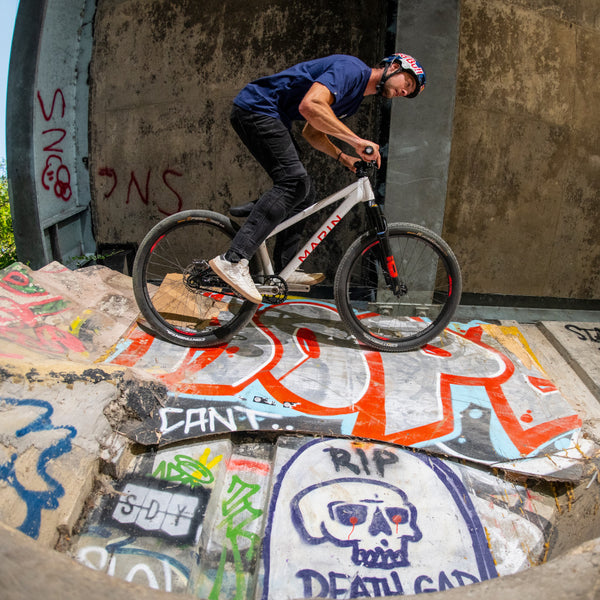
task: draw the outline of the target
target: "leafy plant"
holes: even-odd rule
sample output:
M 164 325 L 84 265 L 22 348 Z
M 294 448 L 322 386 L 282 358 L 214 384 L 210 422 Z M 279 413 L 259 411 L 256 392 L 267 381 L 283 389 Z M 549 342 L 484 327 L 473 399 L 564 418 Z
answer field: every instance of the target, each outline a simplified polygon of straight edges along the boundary
M 94 264 L 95 263 L 100 263 L 105 260 L 113 256 L 120 254 L 123 250 L 114 250 L 108 252 L 104 254 L 98 253 L 93 253 L 70 257 L 70 260 L 75 262 L 76 268 L 79 268 Z
M 5 162 L 3 158 L 0 162 L 0 270 L 17 261 L 17 256 L 13 230 L 12 218 L 10 209 L 8 182 Z

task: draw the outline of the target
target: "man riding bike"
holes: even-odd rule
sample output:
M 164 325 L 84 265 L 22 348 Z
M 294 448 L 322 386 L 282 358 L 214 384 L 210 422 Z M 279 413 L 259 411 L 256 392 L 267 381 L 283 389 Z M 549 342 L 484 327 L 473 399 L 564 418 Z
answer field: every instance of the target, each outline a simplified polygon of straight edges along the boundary
M 209 263 L 214 272 L 240 294 L 252 302 L 259 303 L 263 300 L 249 273 L 248 262 L 275 227 L 285 219 L 314 203 L 315 195 L 312 182 L 300 160 L 290 129 L 293 121 L 304 120 L 303 137 L 315 148 L 330 156 L 354 172 L 356 158 L 380 164 L 379 145 L 355 134 L 341 120 L 356 113 L 365 96 L 377 94 L 385 98 L 403 97 L 414 98 L 424 89 L 426 80 L 424 69 L 412 56 L 397 53 L 383 59 L 377 67 L 371 68 L 357 58 L 346 55 L 336 55 L 301 63 L 274 75 L 261 78 L 248 84 L 235 98 L 231 116 L 232 126 L 248 149 L 270 176 L 274 185 L 255 202 L 230 210 L 234 216 L 249 216 L 236 234 L 229 249 L 224 255 L 213 258 Z M 293 256 L 299 243 L 302 226 L 289 229 L 277 238 L 274 254 L 275 267 L 278 272 Z M 296 271 L 287 282 L 308 285 L 319 283 L 325 276 Z M 332 136 L 354 148 L 357 156 L 348 155 L 331 141 Z M 373 149 L 373 154 L 366 153 L 369 147 Z

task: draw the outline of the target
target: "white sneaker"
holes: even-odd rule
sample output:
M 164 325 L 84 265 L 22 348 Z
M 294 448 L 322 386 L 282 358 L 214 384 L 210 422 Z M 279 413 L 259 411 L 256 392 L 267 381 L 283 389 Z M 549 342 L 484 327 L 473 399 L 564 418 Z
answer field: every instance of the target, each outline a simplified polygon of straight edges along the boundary
M 306 285 L 311 286 L 321 282 L 325 279 L 325 274 L 321 273 L 307 273 L 300 271 L 294 271 L 287 279 L 287 284 L 293 284 Z
M 248 260 L 242 259 L 237 263 L 233 263 L 226 260 L 221 256 L 217 256 L 208 262 L 212 269 L 220 278 L 231 286 L 235 290 L 248 300 L 259 305 L 262 301 L 262 297 L 256 288 L 249 272 Z

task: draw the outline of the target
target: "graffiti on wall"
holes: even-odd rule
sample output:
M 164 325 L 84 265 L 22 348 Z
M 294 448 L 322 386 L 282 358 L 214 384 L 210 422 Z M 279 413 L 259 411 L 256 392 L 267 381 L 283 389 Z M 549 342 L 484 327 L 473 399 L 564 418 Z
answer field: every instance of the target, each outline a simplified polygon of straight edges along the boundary
M 207 434 L 249 430 L 309 431 L 351 435 L 416 447 L 438 448 L 445 453 L 493 464 L 563 450 L 571 446 L 581 422 L 545 374 L 522 339 L 509 328 L 496 329 L 479 322 L 463 325 L 453 324 L 439 341 L 412 353 L 379 353 L 359 346 L 346 332 L 333 305 L 311 301 L 301 301 L 260 308 L 252 324 L 244 329 L 229 345 L 204 349 L 185 349 L 166 344 L 135 328 L 119 343 L 108 362 L 150 370 L 172 390 L 171 400 L 143 428 L 157 428 L 161 444 Z M 505 340 L 499 344 L 500 334 L 512 340 L 514 348 Z
M 86 520 L 73 548 L 73 553 L 82 564 L 116 577 L 167 591 L 185 592 L 215 600 L 247 598 L 250 590 L 254 589 L 259 560 L 271 471 L 271 462 L 260 454 L 271 455 L 271 444 L 251 444 L 242 452 L 239 445 L 234 453 L 230 440 L 216 440 L 209 443 L 175 447 L 142 454 L 135 459 L 125 476 L 114 484 L 114 493 L 102 495 Z
M 210 453 L 210 449 L 206 449 L 202 456 L 198 459 L 182 454 L 176 454 L 172 460 L 161 460 L 151 476 L 163 481 L 178 482 L 192 488 L 211 484 L 214 480 L 213 467 L 217 465 L 223 457 L 218 456 L 209 462 L 206 461 Z
M 103 544 L 91 544 L 80 548 L 76 554 L 77 561 L 91 569 L 105 572 L 110 576 L 117 577 L 126 581 L 169 592 L 184 592 L 187 588 L 190 575 L 190 567 L 167 552 L 161 552 L 154 550 L 140 547 L 135 535 Z M 100 528 L 90 530 L 96 534 L 98 543 L 109 536 L 109 532 Z
M 274 452 L 270 442 L 235 445 L 223 440 L 148 452 L 137 458 L 129 472 L 116 485 L 116 496 L 103 495 L 98 509 L 90 514 L 73 552 L 81 563 L 110 575 L 152 587 L 217 600 L 252 598 L 369 597 L 441 591 L 520 571 L 544 559 L 551 533 L 556 501 L 494 476 L 492 472 L 389 445 L 343 439 L 281 436 Z M 192 475 L 193 460 L 204 467 L 186 482 L 164 480 L 166 465 L 182 465 L 181 471 Z
M 245 454 L 234 453 L 227 462 L 227 469 L 216 502 L 212 521 L 206 525 L 208 532 L 205 538 L 206 542 L 200 552 L 199 573 L 194 595 L 212 600 L 242 600 L 248 597 L 254 588 L 264 523 L 265 507 L 271 471 L 270 461 L 259 458 L 261 444 L 252 444 Z
M 161 484 L 151 479 L 140 481 L 128 480 L 120 487 L 114 504 L 109 505 L 105 518 L 105 525 L 118 527 L 135 535 L 151 532 L 153 536 L 165 537 L 183 542 L 192 543 L 196 540 L 197 532 L 205 510 L 209 495 L 204 488 L 200 488 L 194 495 L 184 492 L 171 490 L 172 485 L 168 483 Z
M 176 186 L 176 178 L 182 177 L 183 174 L 171 168 L 165 168 L 160 176 L 160 189 L 155 196 L 161 199 L 159 203 L 152 193 L 152 189 L 156 186 L 150 167 L 145 174 L 145 179 L 139 178 L 135 171 L 131 170 L 128 178 L 125 204 L 141 201 L 146 207 L 151 203 L 157 206 L 158 211 L 162 214 L 167 216 L 183 210 L 183 200 Z M 98 176 L 106 179 L 107 191 L 103 194 L 105 199 L 109 199 L 115 193 L 119 193 L 121 187 L 116 169 L 106 166 L 98 169 Z M 167 197 L 172 203 L 165 203 L 165 187 L 167 191 Z
M 460 476 L 466 488 L 470 490 L 473 501 L 485 530 L 489 545 L 493 549 L 495 564 L 499 574 L 504 575 L 515 573 L 545 561 L 556 525 L 553 521 L 554 509 L 559 506 L 556 488 L 552 487 L 552 495 L 545 496 L 533 491 L 526 485 L 517 485 L 506 481 L 483 469 L 472 469 L 460 467 Z
M 71 173 L 69 168 L 63 161 L 64 151 L 63 142 L 67 135 L 64 123 L 66 104 L 64 94 L 60 88 L 55 90 L 53 94 L 43 97 L 41 91 L 37 92 L 38 106 L 42 117 L 47 126 L 41 133 L 41 141 L 43 149 L 44 165 L 42 171 L 41 182 L 45 190 L 52 191 L 56 198 L 67 202 L 72 198 Z
M 12 488 L 25 507 L 25 518 L 16 528 L 34 539 L 38 539 L 42 524 L 43 510 L 57 510 L 61 498 L 65 495 L 64 487 L 50 472 L 52 464 L 72 450 L 72 441 L 78 433 L 73 426 L 56 426 L 52 420 L 54 409 L 48 402 L 34 399 L 25 399 L 1 398 L 0 403 L 0 421 L 14 422 L 14 410 L 19 413 L 19 422 L 22 426 L 14 432 L 14 438 L 9 445 L 18 450 L 0 459 L 0 480 Z M 30 487 L 31 478 L 28 465 L 32 464 L 32 454 L 34 458 L 33 463 L 37 476 L 42 483 L 41 490 L 38 484 Z M 11 515 L 6 515 L 4 520 L 9 522 L 19 510 L 13 506 Z
M 565 325 L 565 329 L 576 336 L 576 338 L 580 340 L 585 342 L 589 342 L 594 344 L 598 344 L 600 349 L 600 327 L 581 327 L 580 325 L 570 324 Z
M 303 445 L 279 472 L 271 499 L 263 551 L 265 575 L 263 599 L 305 597 L 350 598 L 413 594 L 445 590 L 497 577 L 497 573 L 485 531 L 468 491 L 455 469 L 436 458 L 395 448 L 386 448 L 343 440 L 320 440 Z
M 56 356 L 65 355 L 70 352 L 83 353 L 88 352 L 82 340 L 86 328 L 84 324 L 86 320 L 85 315 L 75 318 L 70 325 L 62 328 L 56 324 L 56 316 L 68 309 L 70 303 L 61 296 L 51 294 L 34 282 L 31 272 L 21 264 L 16 263 L 0 272 L 0 338 L 9 343 L 18 352 L 12 351 L 8 352 L 0 350 L 0 356 L 8 358 L 23 358 L 21 351 L 33 351 Z
M 235 573 L 235 590 L 232 595 L 228 590 L 224 597 L 242 600 L 246 597 L 248 582 L 255 565 L 254 559 L 257 555 L 260 542 L 260 535 L 248 528 L 263 515 L 263 510 L 253 505 L 254 497 L 262 489 L 259 484 L 247 482 L 235 474 L 231 477 L 231 482 L 221 503 L 221 512 L 216 527 L 223 530 L 227 543 L 223 544 L 212 588 L 208 596 L 209 600 L 217 600 L 224 591 L 224 581 L 227 576 L 228 571 Z M 229 555 L 233 558 L 233 569 L 228 569 Z M 244 550 L 244 541 L 246 546 Z
M 219 441 L 209 445 L 194 445 L 181 449 L 167 450 L 141 455 L 133 464 L 129 473 L 114 484 L 114 494 L 103 495 L 89 517 L 75 546 L 74 553 L 78 561 L 89 567 L 119 578 L 169 592 L 185 592 L 190 584 L 191 575 L 198 561 L 198 547 L 206 511 L 212 495 L 219 470 L 224 464 L 224 452 L 229 446 L 228 442 Z
M 157 454 L 151 461 L 144 459 L 135 473 L 121 480 L 115 487 L 117 492 L 116 497 L 104 500 L 101 519 L 103 527 L 119 529 L 134 537 L 149 534 L 153 537 L 190 545 L 197 543 L 203 517 L 207 507 L 215 481 L 215 475 L 223 459 L 220 443 L 215 446 L 207 446 L 196 456 L 197 448 L 192 446 L 186 452 L 166 450 Z

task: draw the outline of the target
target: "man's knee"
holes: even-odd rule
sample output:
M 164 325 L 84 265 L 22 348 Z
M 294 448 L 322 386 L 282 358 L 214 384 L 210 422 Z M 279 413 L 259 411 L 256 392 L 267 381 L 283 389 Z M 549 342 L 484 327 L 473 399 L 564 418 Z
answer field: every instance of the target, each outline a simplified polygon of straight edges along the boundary
M 277 182 L 270 195 L 266 198 L 259 201 L 260 208 L 268 219 L 277 224 L 281 222 L 290 215 L 294 213 L 294 209 L 300 206 L 307 207 L 305 202 L 310 193 L 312 186 L 310 177 L 305 173 L 301 175 L 287 177 Z
M 291 201 L 291 208 L 302 202 L 310 193 L 312 186 L 311 178 L 306 172 L 305 174 L 287 178 L 280 183 L 281 187 L 285 189 L 289 196 Z

